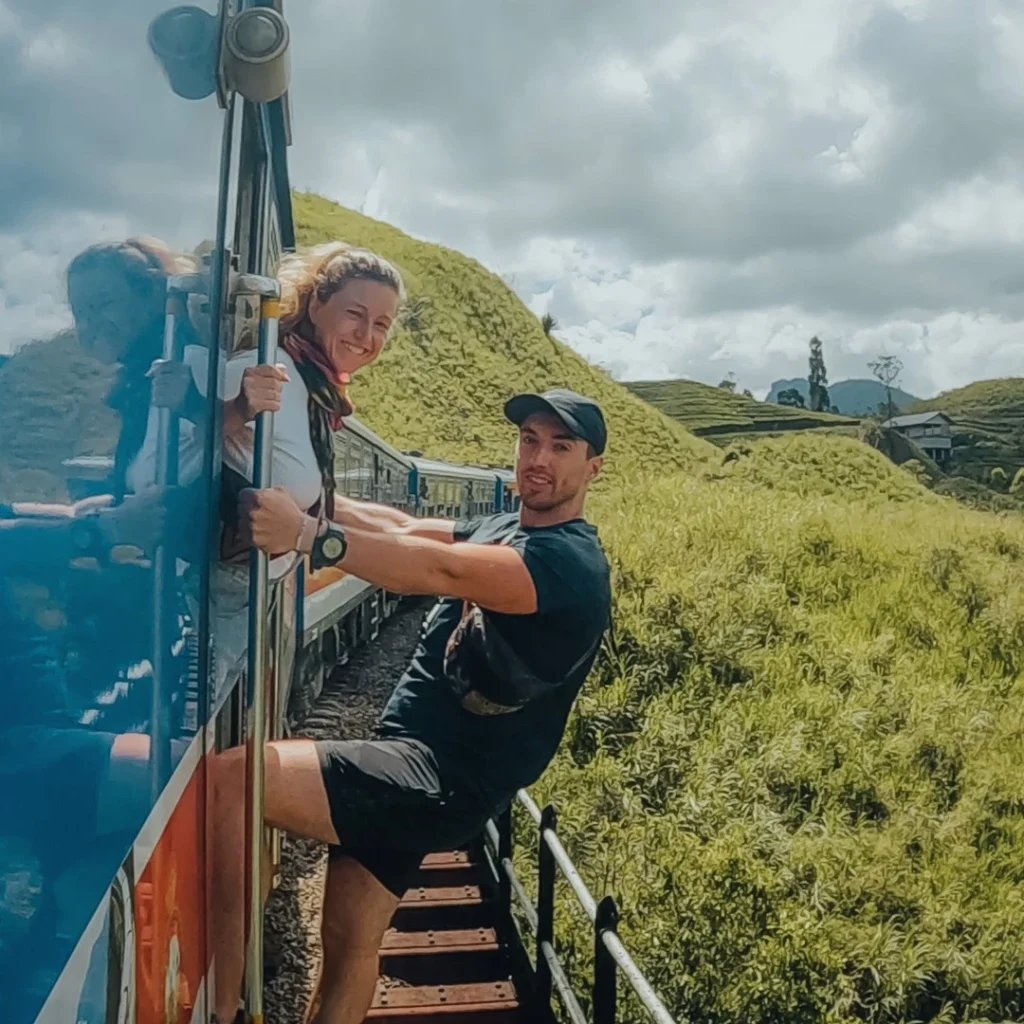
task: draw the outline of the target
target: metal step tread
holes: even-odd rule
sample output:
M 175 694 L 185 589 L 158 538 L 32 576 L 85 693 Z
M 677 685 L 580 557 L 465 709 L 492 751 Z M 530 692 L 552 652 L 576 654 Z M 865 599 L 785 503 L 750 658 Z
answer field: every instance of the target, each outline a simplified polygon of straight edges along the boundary
M 460 1013 L 506 1011 L 519 1008 L 516 989 L 510 980 L 457 984 L 413 986 L 389 986 L 383 981 L 378 981 L 372 1005 L 366 1019 L 378 1019 L 397 1012 L 403 1016 L 427 1016 L 439 1013 L 456 1011 Z
M 485 882 L 482 866 L 465 848 L 427 855 L 421 863 L 418 877 L 402 898 L 391 928 L 385 934 L 379 949 L 382 971 L 366 1021 L 376 1024 L 395 1024 L 410 1017 L 427 1019 L 433 1024 L 520 1024 L 524 1011 L 509 970 L 508 954 L 496 927 L 496 908 L 490 888 Z
M 380 950 L 381 956 L 400 954 L 404 956 L 454 953 L 494 951 L 500 948 L 495 929 L 486 927 L 467 929 L 432 929 L 421 931 L 404 931 L 392 928 L 385 934 Z
M 423 906 L 446 907 L 479 905 L 488 902 L 479 885 L 475 884 L 452 886 L 424 886 L 407 890 L 399 904 L 399 908 L 421 907 Z

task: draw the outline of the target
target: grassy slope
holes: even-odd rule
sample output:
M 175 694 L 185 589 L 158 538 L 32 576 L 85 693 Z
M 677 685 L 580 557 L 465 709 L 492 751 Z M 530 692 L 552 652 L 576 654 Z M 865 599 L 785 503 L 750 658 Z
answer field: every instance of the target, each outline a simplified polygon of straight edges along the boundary
M 628 382 L 625 386 L 646 401 L 681 423 L 696 434 L 711 437 L 727 436 L 733 437 L 743 434 L 763 434 L 792 430 L 853 428 L 858 420 L 813 411 L 765 403 L 698 382 L 681 380 Z
M 399 448 L 417 448 L 441 458 L 509 464 L 512 455 L 513 433 L 501 413 L 502 402 L 515 392 L 561 385 L 585 392 L 601 402 L 609 422 L 609 479 L 614 479 L 624 467 L 637 462 L 686 467 L 712 454 L 714 449 L 616 384 L 607 374 L 585 362 L 568 347 L 545 336 L 538 321 L 501 279 L 459 252 L 413 239 L 391 226 L 370 219 L 312 195 L 295 196 L 295 217 L 300 243 L 338 238 L 375 249 L 398 264 L 410 291 L 408 326 L 393 338 L 376 364 L 356 377 L 352 391 L 360 418 Z
M 1024 378 L 1015 377 L 980 381 L 917 403 L 908 412 L 940 410 L 947 413 L 956 421 L 954 449 L 957 470 L 976 479 L 985 479 L 992 468 L 1000 465 L 1011 479 L 1018 468 L 1024 465 Z
M 678 1018 L 711 1022 L 997 1020 L 1024 1018 L 1024 870 L 1024 596 L 1024 521 L 972 512 L 924 490 L 906 473 L 863 444 L 802 434 L 749 446 L 749 454 L 698 476 L 651 481 L 599 497 L 595 509 L 614 563 L 616 632 L 573 717 L 568 743 L 533 795 L 558 802 L 562 836 L 587 878 L 615 893 L 623 909 L 625 939 Z M 589 943 L 562 932 L 580 974 L 589 969 Z M 623 1021 L 646 1019 L 630 1010 Z

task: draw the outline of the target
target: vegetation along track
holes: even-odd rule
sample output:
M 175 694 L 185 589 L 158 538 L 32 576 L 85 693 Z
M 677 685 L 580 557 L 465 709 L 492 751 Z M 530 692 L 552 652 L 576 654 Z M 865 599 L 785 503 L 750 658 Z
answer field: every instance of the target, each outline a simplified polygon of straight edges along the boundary
M 301 1024 L 315 984 L 320 962 L 320 912 L 326 875 L 326 845 L 286 834 L 282 837 L 281 878 L 268 903 L 266 929 L 267 957 L 273 971 L 266 988 L 267 1024 Z M 382 628 L 377 640 L 359 647 L 326 685 L 315 706 L 295 731 L 295 735 L 317 739 L 370 737 L 384 705 L 405 666 L 415 644 L 424 609 L 423 602 L 406 602 Z

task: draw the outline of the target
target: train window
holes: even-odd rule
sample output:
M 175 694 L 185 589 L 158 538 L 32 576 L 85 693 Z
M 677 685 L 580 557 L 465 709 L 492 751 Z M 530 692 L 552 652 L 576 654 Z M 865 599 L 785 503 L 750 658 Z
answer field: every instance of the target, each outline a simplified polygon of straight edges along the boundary
M 373 455 L 367 447 L 363 454 L 363 486 L 362 493 L 364 498 L 368 500 L 373 500 L 374 482 L 374 466 Z
M 337 487 L 339 492 L 347 495 L 348 491 L 347 463 L 348 441 L 343 432 L 336 435 L 334 449 L 335 455 L 334 462 Z

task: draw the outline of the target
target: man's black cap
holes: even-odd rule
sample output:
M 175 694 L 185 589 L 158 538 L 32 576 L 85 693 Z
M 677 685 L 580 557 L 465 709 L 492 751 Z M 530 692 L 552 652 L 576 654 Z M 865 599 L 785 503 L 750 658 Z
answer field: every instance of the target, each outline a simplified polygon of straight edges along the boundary
M 595 401 L 568 389 L 556 388 L 540 394 L 528 393 L 515 396 L 506 403 L 504 410 L 506 417 L 519 426 L 532 414 L 538 412 L 554 413 L 575 436 L 588 442 L 599 456 L 604 453 L 607 440 L 607 431 L 602 411 Z

